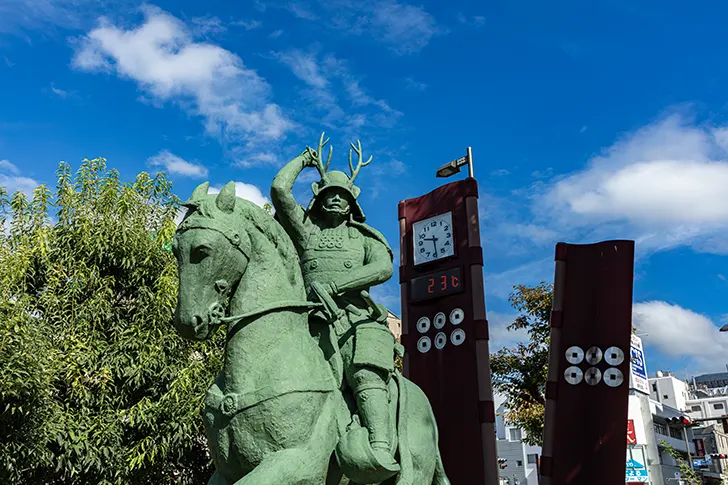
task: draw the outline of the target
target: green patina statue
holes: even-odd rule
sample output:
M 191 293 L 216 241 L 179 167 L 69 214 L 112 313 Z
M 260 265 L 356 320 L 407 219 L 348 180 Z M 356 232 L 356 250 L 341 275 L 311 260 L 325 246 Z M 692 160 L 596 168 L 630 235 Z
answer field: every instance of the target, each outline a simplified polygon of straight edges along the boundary
M 188 210 L 175 235 L 173 250 L 178 261 L 180 287 L 174 322 L 179 334 L 190 339 L 207 339 L 223 324 L 228 328 L 224 365 L 208 392 L 203 415 L 208 441 L 216 470 L 209 485 L 337 485 L 350 483 L 400 485 L 449 485 L 440 460 L 436 425 L 429 402 L 423 392 L 394 369 L 395 350 L 401 352 L 386 324 L 387 310 L 372 301 L 368 289 L 387 280 L 392 274 L 392 252 L 382 234 L 366 225 L 357 198 L 359 190 L 353 183 L 363 163 L 361 145 L 353 147 L 360 159 L 355 168 L 349 158 L 352 175 L 327 170 L 332 154 L 324 166 L 320 153 L 326 143 L 322 135 L 318 152 L 309 148 L 285 166 L 274 180 L 271 194 L 278 222 L 255 204 L 236 197 L 232 181 L 217 194 L 208 194 L 209 183 L 201 184 L 185 204 Z M 313 184 L 314 198 L 307 210 L 295 203 L 290 191 L 299 173 L 306 167 L 318 168 L 322 181 Z

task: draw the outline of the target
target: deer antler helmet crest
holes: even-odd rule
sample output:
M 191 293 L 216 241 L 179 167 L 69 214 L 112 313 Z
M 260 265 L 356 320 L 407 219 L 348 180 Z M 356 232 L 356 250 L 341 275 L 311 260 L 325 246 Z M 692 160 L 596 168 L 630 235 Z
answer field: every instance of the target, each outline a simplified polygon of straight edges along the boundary
M 307 148 L 314 161 L 314 165 L 320 173 L 321 177 L 320 181 L 312 183 L 312 189 L 314 196 L 307 210 L 307 214 L 312 210 L 319 196 L 328 189 L 336 187 L 345 190 L 351 197 L 350 201 L 353 219 L 359 222 L 365 222 L 365 217 L 363 211 L 357 200 L 360 193 L 360 188 L 353 183 L 358 175 L 361 168 L 369 164 L 373 160 L 371 155 L 367 161 L 363 161 L 363 153 L 360 141 L 357 141 L 357 145 L 351 144 L 351 149 L 348 157 L 351 174 L 350 176 L 343 172 L 337 170 L 327 171 L 333 154 L 333 147 L 329 146 L 329 153 L 325 165 L 322 159 L 323 149 L 330 139 L 324 139 L 324 133 L 322 133 L 317 151 Z M 358 155 L 358 161 L 355 168 L 352 158 L 354 151 Z

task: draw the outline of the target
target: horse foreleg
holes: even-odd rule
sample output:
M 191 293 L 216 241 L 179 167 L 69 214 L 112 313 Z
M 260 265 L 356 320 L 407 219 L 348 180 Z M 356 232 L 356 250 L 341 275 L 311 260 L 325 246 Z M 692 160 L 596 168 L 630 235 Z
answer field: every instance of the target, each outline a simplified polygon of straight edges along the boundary
M 325 483 L 328 466 L 328 457 L 323 457 L 314 450 L 294 448 L 278 451 L 270 454 L 263 461 L 244 477 L 237 481 L 232 485 L 321 485 Z
M 318 400 L 315 408 L 307 409 L 308 412 L 316 412 L 318 416 L 314 425 L 308 432 L 305 440 L 296 446 L 272 452 L 263 458 L 254 469 L 245 476 L 236 481 L 233 485 L 322 485 L 326 483 L 330 483 L 327 479 L 331 458 L 338 439 L 337 420 L 337 408 L 342 402 L 336 393 L 329 392 L 321 406 Z

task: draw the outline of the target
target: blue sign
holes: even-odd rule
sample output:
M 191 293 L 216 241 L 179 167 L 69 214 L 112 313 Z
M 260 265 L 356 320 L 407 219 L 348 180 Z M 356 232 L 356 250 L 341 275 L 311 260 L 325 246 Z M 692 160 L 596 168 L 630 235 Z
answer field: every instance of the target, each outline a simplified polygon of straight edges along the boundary
M 643 464 L 640 463 L 633 459 L 629 459 L 628 461 L 627 459 L 626 466 L 628 468 L 645 468 Z
M 635 482 L 644 483 L 648 483 L 648 473 L 644 465 L 640 463 L 633 459 L 629 459 L 626 463 L 626 472 L 625 481 L 634 483 Z
M 626 482 L 635 482 L 648 483 L 648 473 L 646 469 L 642 468 L 635 469 L 627 469 L 625 479 Z
M 634 375 L 643 379 L 647 379 L 646 369 L 644 355 L 641 349 L 631 346 L 631 365 L 632 371 Z

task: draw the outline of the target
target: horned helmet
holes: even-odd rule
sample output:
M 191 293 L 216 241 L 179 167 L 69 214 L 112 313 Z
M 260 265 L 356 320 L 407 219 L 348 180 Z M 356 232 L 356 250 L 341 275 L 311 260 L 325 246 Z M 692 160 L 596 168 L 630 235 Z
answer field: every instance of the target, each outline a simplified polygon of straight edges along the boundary
M 320 196 L 328 190 L 332 188 L 339 188 L 344 190 L 350 197 L 351 216 L 353 220 L 360 222 L 364 222 L 366 218 L 360 205 L 357 199 L 361 191 L 359 187 L 353 184 L 361 168 L 372 162 L 372 155 L 365 163 L 363 160 L 363 154 L 360 140 L 357 145 L 351 144 L 352 149 L 350 150 L 348 158 L 351 176 L 341 171 L 335 170 L 327 171 L 333 154 L 333 147 L 329 146 L 329 153 L 325 165 L 322 159 L 322 151 L 324 147 L 329 141 L 329 139 L 324 140 L 324 135 L 322 132 L 317 152 L 307 147 L 307 150 L 313 158 L 314 164 L 321 176 L 320 181 L 312 182 L 312 190 L 314 195 L 306 211 L 309 215 L 315 208 Z M 358 161 L 355 169 L 352 158 L 355 151 L 358 156 Z

